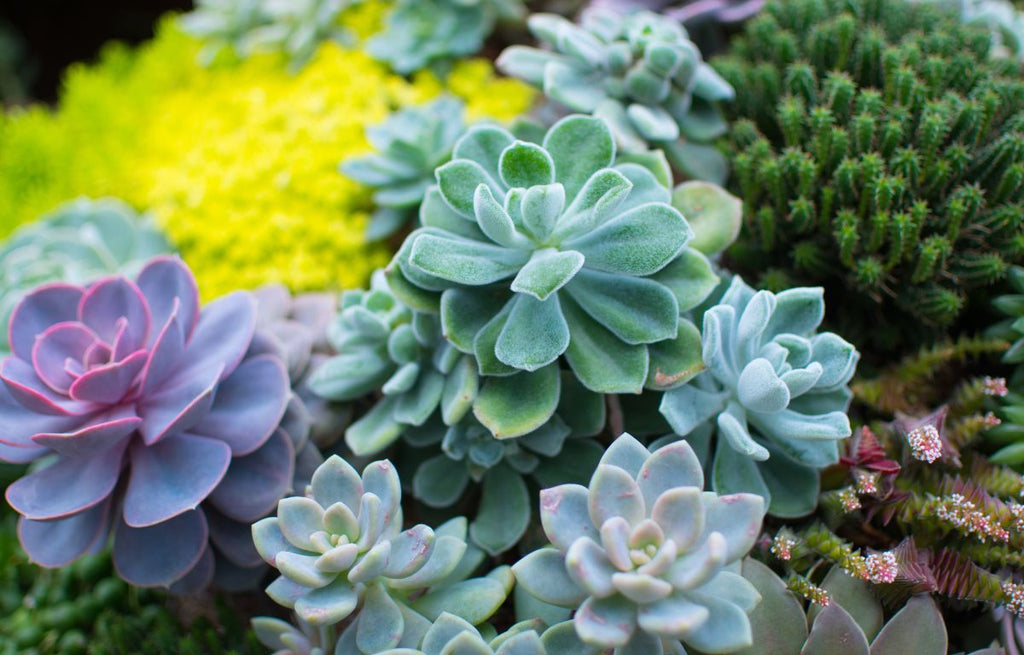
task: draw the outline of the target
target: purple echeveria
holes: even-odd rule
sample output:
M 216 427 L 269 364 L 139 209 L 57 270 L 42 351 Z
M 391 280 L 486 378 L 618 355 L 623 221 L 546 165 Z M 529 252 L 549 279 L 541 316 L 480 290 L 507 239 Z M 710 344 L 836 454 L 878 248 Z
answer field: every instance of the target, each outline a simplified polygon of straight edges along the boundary
M 281 424 L 290 393 L 288 375 L 282 362 L 255 342 L 256 300 L 247 292 L 234 292 L 200 308 L 195 279 L 177 257 L 159 257 L 150 261 L 134 280 L 111 276 L 84 287 L 62 284 L 45 285 L 28 294 L 13 310 L 8 331 L 13 353 L 0 366 L 0 460 L 24 463 L 46 457 L 33 471 L 9 486 L 5 498 L 21 516 L 18 530 L 20 541 L 33 562 L 55 568 L 103 546 L 112 532 L 114 565 L 122 578 L 138 586 L 168 586 L 183 591 L 199 588 L 211 581 L 216 563 L 230 575 L 261 564 L 248 536 L 248 524 L 272 510 L 291 483 L 294 466 L 293 442 Z

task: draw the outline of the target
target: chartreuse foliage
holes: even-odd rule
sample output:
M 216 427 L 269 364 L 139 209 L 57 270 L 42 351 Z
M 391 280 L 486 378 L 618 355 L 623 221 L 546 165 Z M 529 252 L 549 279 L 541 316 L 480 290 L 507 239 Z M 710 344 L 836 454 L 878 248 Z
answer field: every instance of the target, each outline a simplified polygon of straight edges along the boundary
M 620 146 L 631 151 L 643 151 L 650 145 L 664 150 L 672 164 L 691 177 L 724 183 L 727 171 L 724 157 L 707 143 L 725 133 L 727 127 L 718 110 L 717 102 L 734 98 L 734 89 L 703 61 L 699 50 L 688 38 L 687 32 L 676 20 L 646 11 L 620 15 L 612 11 L 592 8 L 583 12 L 580 26 L 556 14 L 534 14 L 528 21 L 529 28 L 547 49 L 513 45 L 502 54 L 497 63 L 502 71 L 542 88 L 547 96 L 575 111 L 591 113 L 607 120 Z
M 193 63 L 200 43 L 164 23 L 154 40 L 137 49 L 110 47 L 97 64 L 70 69 L 58 107 L 10 111 L 0 118 L 0 236 L 77 195 L 114 195 L 137 207 L 149 208 L 196 273 L 206 299 L 234 290 L 278 281 L 297 291 L 359 287 L 389 256 L 382 247 L 367 247 L 364 232 L 372 206 L 369 190 L 337 172 L 340 160 L 369 151 L 364 129 L 385 119 L 393 109 L 427 101 L 447 91 L 465 102 L 467 118 L 509 120 L 527 109 L 534 92 L 518 81 L 495 79 L 491 65 L 482 60 L 459 61 L 442 85 L 432 74 L 422 74 L 407 82 L 364 54 L 325 43 L 299 74 L 290 74 L 276 56 L 258 56 L 236 64 L 204 68 Z
M 770 514 L 793 518 L 812 512 L 818 502 L 818 470 L 837 462 L 839 455 L 838 442 L 852 434 L 846 411 L 852 395 L 847 387 L 859 356 L 855 348 L 834 333 L 815 333 L 825 313 L 822 288 L 794 288 L 776 294 L 751 289 L 737 275 L 718 304 L 705 312 L 703 329 L 703 360 L 708 369 L 692 383 L 666 392 L 660 410 L 676 433 L 706 444 L 712 427 L 716 436 L 711 476 L 713 489 L 721 494 L 747 490 L 768 499 Z
M 532 418 L 505 426 L 498 397 L 490 406 L 494 410 L 475 413 L 498 437 L 522 435 L 544 423 L 555 409 L 560 385 L 556 361 L 562 356 L 586 388 L 601 393 L 638 393 L 644 388 L 666 388 L 683 383 L 703 368 L 697 353 L 698 330 L 679 315 L 703 300 L 718 281 L 704 256 L 686 246 L 693 233 L 683 216 L 669 204 L 670 192 L 649 169 L 634 163 L 616 163 L 616 147 L 609 128 L 601 119 L 570 115 L 549 130 L 540 145 L 517 140 L 501 127 L 475 126 L 456 144 L 452 161 L 437 170 L 438 185 L 429 189 L 419 214 L 423 225 L 407 238 L 387 270 L 394 293 L 416 311 L 439 313 L 445 337 L 461 352 L 474 355 L 481 375 L 495 377 L 495 386 L 506 391 L 551 388 L 547 398 L 531 404 Z
M 762 15 L 749 23 L 742 38 L 734 39 L 729 55 L 712 62 L 726 80 L 745 91 L 727 111 L 733 123 L 730 144 L 735 170 L 735 184 L 745 203 L 746 228 L 727 260 L 736 272 L 778 290 L 799 283 L 821 284 L 844 299 L 834 306 L 834 324 L 859 327 L 858 341 L 873 340 L 879 355 L 922 333 L 921 324 L 946 329 L 961 315 L 970 290 L 997 282 L 1024 251 L 1024 227 L 1019 219 L 1024 193 L 1024 85 L 1014 62 L 989 58 L 989 35 L 929 5 L 873 0 L 800 0 L 769 3 Z
M 149 216 L 140 216 L 125 204 L 113 199 L 96 200 L 80 199 L 68 203 L 19 230 L 0 245 L 0 325 L 6 326 L 13 308 L 23 295 L 41 284 L 52 282 L 84 283 L 114 273 L 135 274 L 149 258 L 172 251 L 168 241 Z M 0 331 L 0 355 L 8 354 L 7 329 Z
M 738 564 L 759 536 L 764 507 L 763 499 L 750 493 L 724 496 L 702 491 L 704 479 L 699 460 L 687 442 L 675 442 L 652 453 L 627 433 L 622 435 L 607 449 L 588 487 L 569 483 L 544 490 L 541 495 L 541 522 L 553 546 L 532 552 L 513 567 L 518 583 L 530 594 L 547 603 L 577 609 L 571 622 L 552 627 L 543 639 L 549 643 L 557 637 L 563 652 L 646 653 L 686 653 L 686 647 L 705 653 L 731 653 L 754 644 L 748 613 L 759 603 L 760 593 L 739 574 Z M 575 650 L 565 648 L 575 640 Z

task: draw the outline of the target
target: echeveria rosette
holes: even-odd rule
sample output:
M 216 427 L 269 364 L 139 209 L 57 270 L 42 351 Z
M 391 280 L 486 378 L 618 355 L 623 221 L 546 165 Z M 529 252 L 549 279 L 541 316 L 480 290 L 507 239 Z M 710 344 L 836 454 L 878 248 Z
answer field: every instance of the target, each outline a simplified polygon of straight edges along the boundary
M 434 170 L 449 160 L 455 143 L 465 129 L 463 103 L 457 98 L 444 96 L 424 105 L 409 107 L 393 113 L 384 123 L 366 128 L 366 137 L 378 152 L 348 159 L 342 163 L 341 170 L 344 174 L 375 189 L 373 198 L 376 208 L 367 227 L 366 239 L 376 240 L 388 237 L 415 220 L 417 212 L 428 187 L 434 184 Z
M 288 376 L 280 359 L 253 346 L 257 304 L 250 293 L 236 291 L 201 308 L 192 272 L 176 257 L 158 257 L 146 264 L 134 281 L 121 277 L 104 278 L 85 288 L 67 284 L 47 284 L 24 297 L 12 314 L 8 332 L 13 352 L 0 367 L 0 458 L 16 463 L 42 459 L 39 467 L 7 487 L 6 500 L 21 516 L 18 537 L 32 560 L 47 567 L 59 567 L 104 544 L 113 531 L 113 558 L 118 574 L 133 584 L 188 590 L 204 586 L 213 575 L 215 559 L 223 561 L 226 569 L 251 569 L 261 564 L 245 534 L 248 524 L 269 512 L 291 484 L 294 465 L 293 441 L 279 426 L 290 395 Z
M 696 178 L 724 184 L 727 170 L 724 157 L 709 143 L 728 130 L 715 103 L 734 98 L 734 89 L 703 61 L 698 47 L 689 40 L 686 30 L 674 19 L 644 11 L 624 15 L 604 9 L 589 8 L 583 12 L 580 26 L 556 14 L 533 14 L 528 21 L 529 29 L 549 50 L 514 45 L 503 52 L 496 63 L 502 71 L 543 89 L 547 96 L 575 111 L 592 113 L 609 121 L 620 145 L 629 151 L 644 151 L 650 145 L 663 150 L 675 167 Z
M 442 69 L 457 58 L 473 55 L 479 51 L 499 20 L 520 20 L 527 11 L 521 0 L 398 0 L 387 17 L 385 30 L 367 41 L 366 48 L 371 56 L 390 65 L 395 72 L 409 74 L 428 68 Z
M 112 198 L 95 200 L 83 198 L 66 203 L 55 210 L 20 228 L 0 245 L 0 325 L 7 326 L 11 311 L 24 294 L 45 283 L 58 282 L 81 284 L 112 274 L 134 275 L 152 257 L 173 252 L 167 239 L 148 215 L 140 215 L 123 202 Z M 6 328 L 0 332 L 0 357 L 9 354 Z
M 772 515 L 795 518 L 812 512 L 818 502 L 818 470 L 838 462 L 838 442 L 852 434 L 846 411 L 852 395 L 847 385 L 853 375 L 859 355 L 854 346 L 833 333 L 815 333 L 825 314 L 822 288 L 795 288 L 776 294 L 751 289 L 737 275 L 718 304 L 704 313 L 702 357 L 708 369 L 690 384 L 665 393 L 660 410 L 676 433 L 683 436 L 712 421 L 718 434 L 711 479 L 714 490 L 723 494 L 746 490 L 766 497 Z
M 753 643 L 748 615 L 761 598 L 753 586 L 739 574 L 739 562 L 754 544 L 760 532 L 764 508 L 763 498 L 752 494 L 719 495 L 702 491 L 704 480 L 700 462 L 689 445 L 681 440 L 651 452 L 627 433 L 622 435 L 608 448 L 588 487 L 570 484 L 543 490 L 540 501 L 542 526 L 553 547 L 534 551 L 512 567 L 518 582 L 530 594 L 547 603 L 577 609 L 572 621 L 577 639 L 588 645 L 617 653 L 685 653 L 688 646 L 707 654 L 730 653 Z
M 332 626 L 358 611 L 359 628 L 354 636 L 361 652 L 374 653 L 399 646 L 407 627 L 406 613 L 392 595 L 428 588 L 442 581 L 456 570 L 466 550 L 466 543 L 453 534 L 438 535 L 423 523 L 402 532 L 401 485 L 396 471 L 389 461 L 372 462 L 360 475 L 346 462 L 336 455 L 328 458 L 314 474 L 306 496 L 286 498 L 279 502 L 277 516 L 261 520 L 252 526 L 253 539 L 261 556 L 282 574 L 266 590 L 272 600 L 295 611 L 299 618 L 314 626 Z
M 519 141 L 501 127 L 475 126 L 456 144 L 452 161 L 437 170 L 438 185 L 429 190 L 420 211 L 422 226 L 407 238 L 387 271 L 393 292 L 417 310 L 440 312 L 444 335 L 459 351 L 475 355 L 481 375 L 500 379 L 523 371 L 541 374 L 562 356 L 585 387 L 600 393 L 639 393 L 643 387 L 667 388 L 684 382 L 702 369 L 697 352 L 698 330 L 679 315 L 704 299 L 717 282 L 706 257 L 685 246 L 693 235 L 684 217 L 669 204 L 670 193 L 646 167 L 632 163 L 615 164 L 616 146 L 604 120 L 576 115 L 561 120 L 548 131 L 541 145 Z
M 414 312 L 389 291 L 382 275 L 374 275 L 370 290 L 348 291 L 342 297 L 340 312 L 328 330 L 328 336 L 337 353 L 323 362 L 310 378 L 310 388 L 321 397 L 334 400 L 354 400 L 379 390 L 382 397 L 370 410 L 348 428 L 345 436 L 347 445 L 358 456 L 375 454 L 390 445 L 410 427 L 423 425 L 437 410 L 447 424 L 454 424 L 466 415 L 477 396 L 479 381 L 475 363 L 442 338 L 438 316 Z
M 537 620 L 524 621 L 511 626 L 506 632 L 490 639 L 484 637 L 478 629 L 459 617 L 446 612 L 433 622 L 417 648 L 405 648 L 389 650 L 379 655 L 547 655 L 548 652 L 541 640 L 539 632 L 543 629 L 543 623 Z

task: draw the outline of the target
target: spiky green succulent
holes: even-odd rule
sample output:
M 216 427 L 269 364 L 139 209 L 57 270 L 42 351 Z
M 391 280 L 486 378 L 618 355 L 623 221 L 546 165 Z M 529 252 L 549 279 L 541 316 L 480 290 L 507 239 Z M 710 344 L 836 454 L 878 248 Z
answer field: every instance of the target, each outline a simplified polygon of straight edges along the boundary
M 852 397 L 848 385 L 859 357 L 855 347 L 833 333 L 815 333 L 825 312 L 822 289 L 798 288 L 775 294 L 751 289 L 737 275 L 718 304 L 704 312 L 703 359 L 708 369 L 690 384 L 669 391 L 662 397 L 661 412 L 677 434 L 703 441 L 710 433 L 701 427 L 712 423 L 717 439 L 711 476 L 713 489 L 718 493 L 751 492 L 764 496 L 773 515 L 792 517 L 809 514 L 816 506 L 819 487 L 817 470 L 838 462 L 838 442 L 852 434 L 846 411 Z
M 539 427 L 552 413 L 558 401 L 556 361 L 562 356 L 585 387 L 600 393 L 639 393 L 643 387 L 666 388 L 683 383 L 702 369 L 697 349 L 698 330 L 680 314 L 705 299 L 717 281 L 705 256 L 686 246 L 693 234 L 684 217 L 669 204 L 670 192 L 649 169 L 635 163 L 616 163 L 616 146 L 604 120 L 576 115 L 561 120 L 548 131 L 541 145 L 519 141 L 501 127 L 475 126 L 456 144 L 452 161 L 437 170 L 438 185 L 429 189 L 420 212 L 423 226 L 408 237 L 388 268 L 391 289 L 417 311 L 439 312 L 445 338 L 459 350 L 476 356 L 480 374 L 514 382 L 519 371 L 533 372 L 556 387 L 546 399 L 547 415 L 513 437 Z
M 541 495 L 541 522 L 554 547 L 532 552 L 513 567 L 518 583 L 539 600 L 555 605 L 578 608 L 572 621 L 579 642 L 598 649 L 615 649 L 614 653 L 685 653 L 688 647 L 706 653 L 728 653 L 753 645 L 749 614 L 761 598 L 753 586 L 737 573 L 739 562 L 754 544 L 760 532 L 765 501 L 752 493 L 721 496 L 703 490 L 704 479 L 699 460 L 686 442 L 675 442 L 652 452 L 626 433 L 608 448 L 588 487 L 570 484 L 544 490 Z
M 521 0 L 396 0 L 395 5 L 387 17 L 385 30 L 368 41 L 366 47 L 371 56 L 390 65 L 393 70 L 402 74 L 410 74 L 426 68 L 442 69 L 457 58 L 472 55 L 480 50 L 498 22 L 520 20 L 527 11 Z
M 85 283 L 110 274 L 134 275 L 149 258 L 172 251 L 171 245 L 149 216 L 139 214 L 123 202 L 111 198 L 96 200 L 82 198 L 65 204 L 37 220 L 22 227 L 0 245 L 0 321 L 6 326 L 13 308 L 25 294 L 40 285 L 52 282 Z M 0 356 L 8 354 L 9 347 L 7 329 L 0 331 Z
M 351 158 L 342 163 L 341 170 L 344 174 L 375 189 L 373 198 L 376 208 L 367 227 L 366 237 L 371 240 L 386 238 L 414 221 L 427 189 L 433 184 L 435 169 L 449 160 L 455 143 L 465 129 L 463 104 L 458 98 L 443 96 L 427 104 L 409 107 L 393 113 L 384 123 L 366 128 L 367 137 L 377 153 Z
M 962 313 L 971 290 L 993 284 L 1024 251 L 1024 225 L 1019 221 L 1024 195 L 1024 83 L 1014 62 L 990 59 L 988 34 L 930 6 L 877 0 L 796 0 L 769 3 L 724 57 L 711 62 L 727 81 L 746 91 L 726 111 L 733 122 L 730 145 L 735 170 L 734 183 L 745 203 L 746 228 L 726 261 L 733 270 L 776 290 L 798 284 L 821 284 L 844 300 L 834 303 L 833 323 L 872 346 L 879 356 L 939 329 L 948 329 Z
M 703 61 L 699 50 L 689 39 L 686 31 L 678 21 L 648 11 L 622 15 L 613 11 L 591 8 L 583 12 L 580 26 L 556 14 L 535 14 L 527 21 L 531 31 L 548 49 L 512 45 L 496 62 L 502 71 L 543 89 L 547 96 L 575 111 L 592 113 L 609 121 L 619 145 L 627 150 L 642 151 L 651 146 L 663 149 L 673 164 L 689 176 L 721 183 L 726 179 L 726 165 L 721 153 L 706 144 L 725 133 L 727 127 L 718 110 L 718 102 L 734 98 L 734 89 Z
M 992 56 L 1015 58 L 1019 61 L 1024 60 L 1024 14 L 1011 0 L 922 0 L 928 3 L 959 14 L 961 20 L 966 23 L 982 26 L 990 32 L 992 41 Z

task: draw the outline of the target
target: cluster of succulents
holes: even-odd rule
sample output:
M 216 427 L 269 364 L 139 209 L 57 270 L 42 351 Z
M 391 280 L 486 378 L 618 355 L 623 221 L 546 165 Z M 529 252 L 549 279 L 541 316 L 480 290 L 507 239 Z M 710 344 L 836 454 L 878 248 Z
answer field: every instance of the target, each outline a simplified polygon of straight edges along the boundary
M 503 52 L 496 65 L 503 71 L 543 89 L 547 96 L 574 111 L 591 113 L 608 121 L 621 148 L 640 152 L 652 146 L 663 150 L 673 165 L 690 177 L 724 183 L 727 171 L 724 157 L 708 143 L 727 132 L 718 108 L 719 102 L 733 99 L 734 89 L 703 61 L 700 53 L 678 21 L 645 11 L 624 15 L 592 7 L 584 12 L 580 26 L 554 14 L 533 14 L 528 22 L 531 31 L 549 50 L 515 45 Z
M 821 284 L 842 300 L 830 322 L 883 356 L 890 347 L 914 342 L 951 328 L 966 307 L 970 290 L 990 286 L 1005 276 L 1009 264 L 1021 257 L 1024 236 L 1018 216 L 1022 199 L 1024 87 L 1015 62 L 989 58 L 989 35 L 929 5 L 873 1 L 801 0 L 770 3 L 713 65 L 729 84 L 747 90 L 725 109 L 733 124 L 729 142 L 735 167 L 734 186 L 745 202 L 745 228 L 727 260 L 735 271 L 775 290 L 802 283 Z

